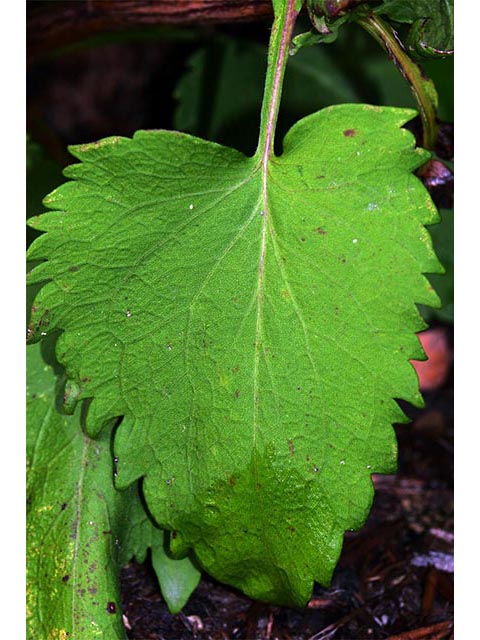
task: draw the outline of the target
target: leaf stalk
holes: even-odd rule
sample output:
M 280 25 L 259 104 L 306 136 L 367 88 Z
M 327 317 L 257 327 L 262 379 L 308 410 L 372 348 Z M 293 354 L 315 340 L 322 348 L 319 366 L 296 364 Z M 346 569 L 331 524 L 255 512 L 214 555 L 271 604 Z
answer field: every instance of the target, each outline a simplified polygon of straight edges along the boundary
M 269 44 L 267 70 L 261 113 L 259 141 L 255 155 L 264 166 L 273 152 L 274 138 L 285 70 L 288 57 L 289 47 L 292 37 L 294 27 L 298 13 L 297 8 L 298 0 L 285 0 L 276 3 L 274 21 Z
M 417 105 L 422 124 L 423 133 L 422 142 L 423 147 L 429 150 L 434 150 L 438 136 L 438 126 L 436 117 L 437 113 L 438 99 L 437 93 L 432 81 L 425 76 L 421 68 L 410 58 L 398 36 L 389 24 L 377 15 L 371 13 L 364 16 L 358 17 L 355 21 L 367 31 L 383 48 L 397 67 L 409 85 Z

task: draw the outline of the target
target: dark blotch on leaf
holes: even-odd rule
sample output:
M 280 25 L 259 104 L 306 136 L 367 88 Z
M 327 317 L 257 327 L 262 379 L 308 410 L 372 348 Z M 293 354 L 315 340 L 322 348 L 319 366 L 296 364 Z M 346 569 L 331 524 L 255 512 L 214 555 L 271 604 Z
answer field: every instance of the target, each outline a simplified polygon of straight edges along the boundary
M 62 503 L 61 506 L 61 511 L 64 511 L 68 505 L 66 504 L 68 503 Z
M 106 607 L 108 612 L 108 613 L 112 614 L 116 613 L 116 604 L 113 602 L 108 602 Z
M 77 272 L 79 269 L 79 267 L 75 265 L 73 265 L 68 268 L 68 271 L 74 273 L 72 272 Z
M 71 576 L 67 574 L 62 577 L 62 581 L 65 583 L 69 581 L 70 577 Z
M 357 132 L 355 129 L 348 129 L 343 131 L 343 135 L 346 137 L 352 137 L 356 136 Z
M 325 229 L 321 227 L 319 227 L 315 229 L 316 230 L 314 231 L 320 235 L 326 235 L 326 233 L 327 233 Z

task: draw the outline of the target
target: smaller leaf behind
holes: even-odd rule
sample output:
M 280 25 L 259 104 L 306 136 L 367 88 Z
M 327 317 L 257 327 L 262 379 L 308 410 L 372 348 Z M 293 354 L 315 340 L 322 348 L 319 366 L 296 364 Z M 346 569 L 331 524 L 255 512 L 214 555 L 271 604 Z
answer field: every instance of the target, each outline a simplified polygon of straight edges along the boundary
M 193 564 L 188 557 L 181 559 L 173 559 L 167 554 L 164 544 L 155 544 L 152 548 L 152 563 L 158 579 L 162 594 L 168 606 L 170 612 L 173 614 L 180 612 L 197 586 L 200 580 L 201 573 Z
M 111 429 L 105 430 L 95 442 L 82 433 L 78 409 L 74 416 L 63 415 L 56 407 L 56 390 L 61 387 L 63 378 L 57 379 L 52 367 L 42 358 L 41 347 L 50 362 L 53 352 L 50 340 L 27 348 L 27 551 L 27 600 L 28 638 L 68 638 L 72 640 L 87 640 L 91 638 L 124 639 L 125 633 L 121 617 L 119 585 L 119 568 L 135 556 L 140 563 L 144 561 L 149 547 L 163 548 L 164 532 L 152 524 L 143 507 L 138 482 L 121 493 L 114 488 L 112 479 L 113 469 L 110 444 Z M 198 583 L 199 573 L 188 560 L 169 560 L 168 571 L 164 577 L 162 568 L 157 568 L 160 582 L 171 579 L 178 564 L 180 580 L 186 574 L 189 578 L 178 597 L 172 600 L 179 611 Z
M 27 455 L 28 465 L 27 488 L 27 610 L 28 638 L 68 638 L 74 640 L 87 640 L 91 638 L 124 639 L 125 634 L 122 622 L 118 581 L 118 550 L 121 532 L 121 513 L 134 495 L 131 489 L 122 494 L 113 488 L 109 436 L 105 433 L 95 442 L 82 433 L 78 413 L 70 417 L 60 414 L 55 407 L 55 374 L 42 358 L 39 344 L 27 349 Z
M 453 54 L 454 40 L 454 0 L 383 0 L 382 5 L 374 10 L 377 14 L 386 15 L 389 20 L 412 25 L 407 38 L 407 46 L 411 54 L 418 58 L 425 59 L 443 57 Z

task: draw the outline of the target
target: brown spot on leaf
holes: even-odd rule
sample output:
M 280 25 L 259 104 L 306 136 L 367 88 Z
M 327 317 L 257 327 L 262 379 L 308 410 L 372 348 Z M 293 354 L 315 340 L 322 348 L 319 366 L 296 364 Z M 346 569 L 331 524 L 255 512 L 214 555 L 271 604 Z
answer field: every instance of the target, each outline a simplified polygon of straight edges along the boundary
M 327 232 L 326 231 L 323 227 L 319 227 L 314 230 L 314 231 L 320 235 L 326 235 Z
M 240 394 L 240 393 L 239 389 L 235 389 L 234 396 L 235 394 L 235 398 L 238 398 Z
M 348 129 L 343 131 L 343 135 L 346 137 L 352 137 L 356 136 L 357 132 L 355 129 Z
M 231 487 L 235 486 L 236 482 L 236 478 L 233 476 L 232 475 L 229 479 L 229 483 Z
M 231 369 L 233 370 L 231 370 L 233 374 L 237 373 L 239 371 L 239 367 L 238 365 L 235 367 Z
M 113 614 L 116 612 L 116 604 L 113 602 L 108 602 L 107 605 L 106 610 L 107 608 L 108 613 Z
M 68 268 L 68 271 L 74 273 L 72 272 L 77 272 L 79 269 L 79 267 L 75 265 L 73 265 Z
M 317 179 L 321 179 L 325 178 L 325 175 L 317 175 L 316 177 Z
M 295 453 L 295 448 L 294 444 L 292 440 L 288 440 L 288 447 L 291 455 L 293 456 Z
M 71 576 L 67 574 L 62 577 L 62 581 L 65 583 L 69 581 L 70 577 Z

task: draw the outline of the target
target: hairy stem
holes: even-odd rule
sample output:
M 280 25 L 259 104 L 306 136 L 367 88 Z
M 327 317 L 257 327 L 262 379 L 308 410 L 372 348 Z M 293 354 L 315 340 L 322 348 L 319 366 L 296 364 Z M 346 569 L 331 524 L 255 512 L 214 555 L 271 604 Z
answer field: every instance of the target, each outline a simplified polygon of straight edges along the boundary
M 423 127 L 423 145 L 426 149 L 434 150 L 438 135 L 438 128 L 436 117 L 438 98 L 433 82 L 425 76 L 422 70 L 408 55 L 394 30 L 381 18 L 373 14 L 361 17 L 356 20 L 382 47 L 387 53 L 408 83 L 417 104 Z
M 269 44 L 267 71 L 261 113 L 260 132 L 256 155 L 265 167 L 273 151 L 274 135 L 281 95 L 282 86 L 288 55 L 289 48 L 297 15 L 296 5 L 298 4 L 297 0 L 283 0 L 280 8 L 277 6 Z

